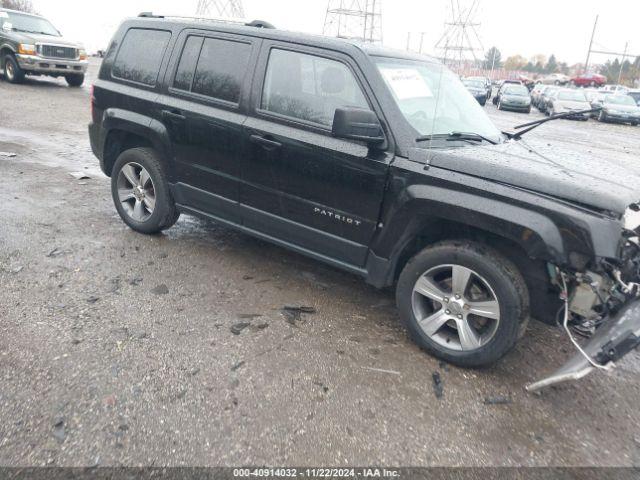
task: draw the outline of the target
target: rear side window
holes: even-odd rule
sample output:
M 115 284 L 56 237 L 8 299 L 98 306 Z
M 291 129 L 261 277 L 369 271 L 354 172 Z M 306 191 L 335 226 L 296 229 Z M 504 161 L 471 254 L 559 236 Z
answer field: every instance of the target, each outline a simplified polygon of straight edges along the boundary
M 251 53 L 251 44 L 228 40 L 190 36 L 187 40 L 180 60 L 173 86 L 178 89 L 188 91 L 235 104 L 239 104 L 243 81 L 246 75 Z
M 263 110 L 329 127 L 333 124 L 334 113 L 337 108 L 347 107 L 370 108 L 362 91 L 350 69 L 343 63 L 317 56 L 277 49 L 273 49 L 270 54 L 261 105 Z
M 122 42 L 112 69 L 112 76 L 126 80 L 150 86 L 156 85 L 161 63 L 171 35 L 168 31 L 145 29 L 130 29 Z

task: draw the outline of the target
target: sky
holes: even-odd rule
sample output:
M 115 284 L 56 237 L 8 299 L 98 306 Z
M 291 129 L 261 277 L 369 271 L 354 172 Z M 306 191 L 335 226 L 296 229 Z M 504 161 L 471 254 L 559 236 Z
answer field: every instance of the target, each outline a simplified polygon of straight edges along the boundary
M 528 58 L 540 53 L 548 56 L 553 53 L 559 60 L 572 64 L 585 61 L 595 17 L 600 14 L 594 47 L 599 50 L 623 52 L 627 41 L 629 53 L 640 55 L 640 0 L 533 0 L 480 0 L 480 7 L 474 19 L 481 25 L 476 27 L 483 47 L 498 46 L 504 59 L 511 55 L 520 54 Z M 38 12 L 47 17 L 66 36 L 83 42 L 90 52 L 105 48 L 118 25 L 125 17 L 135 16 L 144 10 L 160 14 L 194 15 L 198 0 L 31 0 Z M 445 22 L 451 18 L 450 0 L 382 0 L 383 41 L 386 46 L 406 49 L 408 33 L 412 32 L 412 46 L 416 49 L 420 31 L 424 32 L 423 52 L 441 56 L 435 45 L 444 32 Z M 246 18 L 266 20 L 282 29 L 322 34 L 328 0 L 242 0 Z M 602 63 L 609 57 L 597 54 L 592 57 L 592 62 Z M 473 0 L 457 0 L 463 5 Z

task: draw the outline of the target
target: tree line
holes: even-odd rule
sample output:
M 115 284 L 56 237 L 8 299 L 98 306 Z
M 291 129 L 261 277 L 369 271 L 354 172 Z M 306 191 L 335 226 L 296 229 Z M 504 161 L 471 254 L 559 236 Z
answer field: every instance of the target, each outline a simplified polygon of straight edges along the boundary
M 565 62 L 558 61 L 554 53 L 547 58 L 543 53 L 536 55 L 528 59 L 520 55 L 514 55 L 507 58 L 503 61 L 501 51 L 495 46 L 487 50 L 483 64 L 483 68 L 489 70 L 493 68 L 498 69 L 503 68 L 507 70 L 528 72 L 533 74 L 544 75 L 555 73 L 569 74 L 573 71 L 581 71 L 583 67 L 582 63 L 571 66 Z M 633 59 L 626 59 L 623 63 L 617 58 L 613 60 L 607 60 L 604 64 L 598 65 L 593 65 L 594 70 L 606 77 L 609 83 L 617 83 L 622 68 L 622 74 L 621 78 L 623 83 L 631 83 L 640 78 L 640 57 Z

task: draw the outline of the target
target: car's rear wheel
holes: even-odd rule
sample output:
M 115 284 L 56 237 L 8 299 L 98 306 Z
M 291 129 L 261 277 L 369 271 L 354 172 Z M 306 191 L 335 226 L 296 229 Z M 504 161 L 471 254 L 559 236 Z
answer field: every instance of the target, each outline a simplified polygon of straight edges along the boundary
M 130 228 L 141 233 L 150 234 L 156 233 L 171 227 L 178 220 L 179 215 L 170 191 L 165 169 L 156 152 L 148 148 L 133 148 L 122 153 L 115 163 L 111 176 L 111 186 L 113 200 L 119 215 Z
M 71 75 L 66 75 L 65 78 L 67 82 L 70 87 L 79 87 L 83 84 L 85 79 L 85 75 L 83 74 L 69 74 Z
M 4 64 L 4 77 L 9 83 L 18 84 L 24 82 L 25 77 L 25 73 L 20 67 L 17 62 L 15 58 L 11 53 L 5 56 L 3 64 Z
M 402 321 L 417 344 L 430 353 L 451 363 L 465 367 L 479 367 L 493 364 L 509 351 L 524 332 L 529 318 L 529 300 L 526 285 L 522 276 L 511 262 L 494 250 L 477 243 L 460 241 L 442 243 L 425 249 L 410 260 L 402 271 L 397 287 L 396 298 Z

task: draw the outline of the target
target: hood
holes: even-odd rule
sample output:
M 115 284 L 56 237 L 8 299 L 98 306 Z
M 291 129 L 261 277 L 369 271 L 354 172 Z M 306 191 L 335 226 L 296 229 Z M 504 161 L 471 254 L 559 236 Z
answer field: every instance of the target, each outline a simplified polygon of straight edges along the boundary
M 615 110 L 627 112 L 632 113 L 640 113 L 640 108 L 636 105 L 623 105 L 615 104 L 607 103 L 609 104 L 604 104 L 603 108 L 607 109 L 608 110 Z
M 623 215 L 630 204 L 640 201 L 640 168 L 625 167 L 602 158 L 596 158 L 554 145 L 546 144 L 526 143 L 522 140 L 516 141 L 511 140 L 502 144 L 452 149 L 436 152 L 430 163 L 434 167 L 442 168 L 496 181 L 554 197 L 596 210 L 612 212 L 617 215 Z
M 559 100 L 555 100 L 554 103 L 557 107 L 559 107 L 570 110 L 587 110 L 591 108 L 591 104 L 586 101 L 577 101 Z
M 34 34 L 21 32 L 12 32 L 12 36 L 16 39 L 15 40 L 21 43 L 34 44 L 38 43 L 49 44 L 79 48 L 83 47 L 81 43 L 64 37 L 59 37 L 47 35 Z

